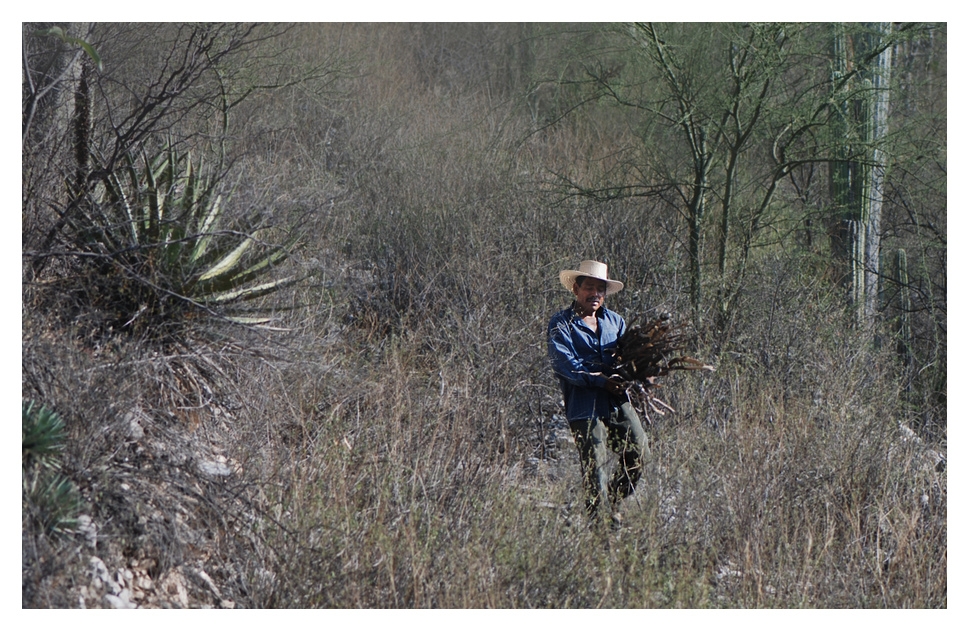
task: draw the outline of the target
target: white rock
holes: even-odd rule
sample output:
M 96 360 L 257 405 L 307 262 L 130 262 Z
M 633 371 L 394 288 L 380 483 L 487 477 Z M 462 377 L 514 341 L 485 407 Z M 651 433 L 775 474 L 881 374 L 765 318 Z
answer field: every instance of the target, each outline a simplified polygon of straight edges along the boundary
M 137 587 L 143 590 L 150 590 L 153 585 L 153 581 L 147 573 L 139 572 L 137 580 L 135 583 L 136 587 Z
M 128 425 L 128 437 L 135 441 L 141 440 L 144 436 L 145 433 L 140 421 L 146 418 L 145 413 L 138 407 L 128 412 L 125 419 Z
M 92 556 L 89 561 L 89 565 L 93 576 L 105 582 L 111 579 L 106 566 L 102 560 L 96 556 Z
M 186 608 L 189 606 L 188 595 L 183 576 L 180 570 L 176 568 L 169 573 L 160 583 L 159 588 L 161 592 L 167 595 L 170 606 Z
M 134 604 L 120 596 L 111 594 L 105 594 L 103 599 L 106 604 L 112 608 L 117 609 L 124 609 L 137 608 Z
M 79 533 L 83 535 L 84 539 L 86 545 L 92 548 L 96 548 L 97 540 L 97 527 L 92 518 L 88 514 L 83 514 L 77 517 L 77 529 Z
M 213 476 L 219 476 L 223 477 L 231 475 L 231 469 L 226 464 L 215 461 L 201 461 L 198 466 L 202 473 Z

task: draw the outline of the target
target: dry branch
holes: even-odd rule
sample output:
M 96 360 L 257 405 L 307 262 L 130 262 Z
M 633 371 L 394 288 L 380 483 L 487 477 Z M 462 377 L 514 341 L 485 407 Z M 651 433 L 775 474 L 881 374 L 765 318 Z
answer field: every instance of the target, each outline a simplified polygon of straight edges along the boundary
M 700 370 L 715 371 L 714 367 L 695 358 L 682 354 L 693 338 L 679 325 L 673 323 L 667 311 L 656 318 L 631 327 L 618 339 L 614 375 L 622 380 L 630 400 L 647 421 L 651 425 L 650 410 L 664 416 L 664 410 L 676 411 L 656 396 L 653 391 L 662 386 L 656 381 L 674 370 Z

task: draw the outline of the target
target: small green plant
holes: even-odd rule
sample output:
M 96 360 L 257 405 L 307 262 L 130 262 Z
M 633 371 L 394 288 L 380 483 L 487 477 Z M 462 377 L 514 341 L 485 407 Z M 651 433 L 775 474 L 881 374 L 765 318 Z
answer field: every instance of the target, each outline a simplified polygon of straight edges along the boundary
M 297 277 L 271 278 L 273 267 L 288 258 L 299 237 L 294 229 L 282 243 L 271 244 L 264 240 L 272 230 L 250 215 L 225 228 L 225 211 L 235 187 L 220 193 L 222 179 L 207 173 L 202 161 L 194 162 L 190 153 L 180 154 L 170 142 L 153 157 L 143 152 L 139 160 L 127 155 L 124 167 L 106 173 L 71 222 L 71 232 L 78 249 L 93 256 L 101 277 L 97 305 L 115 314 L 115 323 L 121 326 L 168 323 L 201 312 L 248 324 L 265 324 L 269 317 L 244 313 L 239 304 L 271 293 L 295 282 Z
M 33 401 L 23 401 L 22 406 L 22 425 L 23 467 L 36 463 L 41 466 L 50 468 L 56 466 L 58 457 L 63 448 L 66 437 L 64 424 L 60 416 L 48 408 L 38 405 Z
M 60 473 L 60 457 L 66 441 L 66 433 L 63 421 L 58 414 L 43 406 L 39 406 L 33 401 L 23 401 L 22 406 L 22 465 L 23 507 L 24 517 L 29 516 L 49 534 L 63 534 L 71 531 L 76 524 L 80 505 L 79 493 L 73 483 Z
M 46 470 L 38 470 L 23 473 L 23 485 L 24 513 L 32 518 L 47 534 L 64 534 L 72 532 L 77 523 L 77 518 L 80 508 L 80 499 L 76 488 L 72 482 L 61 474 Z

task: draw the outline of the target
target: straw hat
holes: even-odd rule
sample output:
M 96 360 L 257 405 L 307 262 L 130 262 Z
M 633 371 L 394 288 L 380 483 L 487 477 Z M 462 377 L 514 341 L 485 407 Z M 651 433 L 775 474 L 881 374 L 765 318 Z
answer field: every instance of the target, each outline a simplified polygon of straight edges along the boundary
M 615 293 L 623 289 L 623 283 L 615 280 L 608 279 L 608 268 L 606 264 L 592 260 L 584 260 L 579 265 L 577 270 L 564 270 L 560 272 L 559 277 L 561 282 L 570 292 L 577 277 L 583 276 L 605 281 L 607 285 L 606 296 Z

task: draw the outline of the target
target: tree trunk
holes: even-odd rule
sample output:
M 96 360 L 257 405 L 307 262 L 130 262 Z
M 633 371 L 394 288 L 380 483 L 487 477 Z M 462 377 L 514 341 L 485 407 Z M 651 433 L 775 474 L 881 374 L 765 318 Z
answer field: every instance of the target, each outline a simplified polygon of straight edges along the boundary
M 699 152 L 694 156 L 695 164 L 693 190 L 689 210 L 689 245 L 690 295 L 694 321 L 694 325 L 699 329 L 701 325 L 702 301 L 702 268 L 701 264 L 702 246 L 702 222 L 705 211 L 705 204 L 707 181 L 707 172 L 709 161 L 706 152 L 706 145 L 703 133 L 700 129 L 698 146 Z

